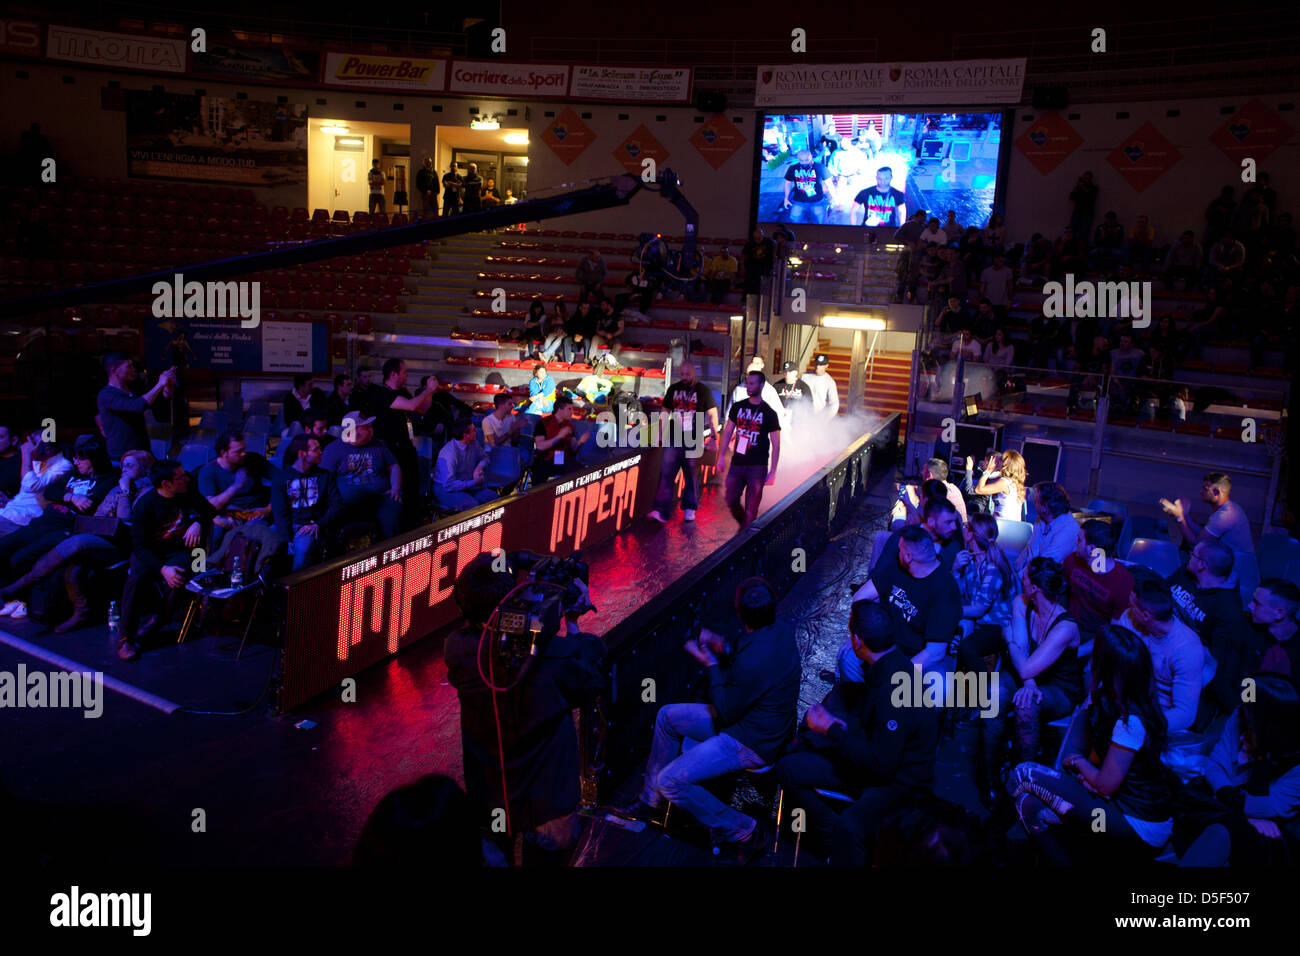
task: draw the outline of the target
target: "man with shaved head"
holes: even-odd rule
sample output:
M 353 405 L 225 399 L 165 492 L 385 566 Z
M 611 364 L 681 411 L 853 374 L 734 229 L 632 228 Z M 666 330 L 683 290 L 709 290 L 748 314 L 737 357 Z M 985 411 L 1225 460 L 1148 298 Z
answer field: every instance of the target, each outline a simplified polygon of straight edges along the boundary
M 674 507 L 674 488 L 679 470 L 684 475 L 681 501 L 684 521 L 694 521 L 698 507 L 699 489 L 698 457 L 706 426 L 710 444 L 715 446 L 719 427 L 718 409 L 712 390 L 698 381 L 694 364 L 687 362 L 680 366 L 680 380 L 668 388 L 661 407 L 672 419 L 661 418 L 661 436 L 665 434 L 672 440 L 664 443 L 659 486 L 653 509 L 647 516 L 660 523 L 666 523 Z

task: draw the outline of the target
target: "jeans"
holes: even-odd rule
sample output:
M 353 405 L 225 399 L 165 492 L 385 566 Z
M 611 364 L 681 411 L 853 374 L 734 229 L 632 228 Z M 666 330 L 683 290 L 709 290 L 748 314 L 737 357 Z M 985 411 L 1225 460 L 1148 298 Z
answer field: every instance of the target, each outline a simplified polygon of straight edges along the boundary
M 566 335 L 562 332 L 555 332 L 548 335 L 542 346 L 541 350 L 543 358 L 548 361 L 553 360 L 560 350 L 566 340 Z
M 355 522 L 376 521 L 379 525 L 381 534 L 385 539 L 395 537 L 399 532 L 401 517 L 401 505 L 385 493 L 375 493 L 351 500 L 345 500 L 344 517 L 340 526 Z
M 322 552 L 322 546 L 321 537 L 326 533 L 322 528 L 315 537 L 303 534 L 298 534 L 299 526 L 295 526 L 289 544 L 289 549 L 292 560 L 292 571 L 297 572 L 305 569 L 318 561 Z
M 458 214 L 461 210 L 459 196 L 444 194 L 442 213 L 443 216 L 449 216 Z
M 767 465 L 733 465 L 726 474 L 724 498 L 728 508 L 742 527 L 753 521 L 757 516 L 768 471 Z M 745 507 L 739 506 L 742 493 L 745 497 Z
M 562 341 L 562 349 L 565 363 L 573 363 L 576 353 L 581 352 L 586 358 L 590 358 L 588 351 L 590 346 L 589 339 L 584 336 L 581 342 L 576 342 L 572 336 L 566 336 Z
M 811 203 L 792 201 L 788 210 L 784 210 L 788 216 L 786 220 L 789 224 L 802 223 L 822 224 L 825 220 L 825 202 Z
M 381 194 L 375 194 L 371 193 L 369 197 L 369 213 L 373 214 L 377 211 L 381 213 L 385 212 L 385 197 Z
M 158 571 L 150 569 L 136 554 L 130 558 L 129 570 L 122 597 L 121 635 L 123 639 L 134 641 L 140 636 L 138 632 L 141 613 L 141 602 L 151 605 L 155 603 L 153 599 L 156 588 L 161 587 L 165 597 L 165 613 L 170 614 L 176 600 L 186 593 L 184 587 L 174 588 L 167 584 Z M 188 574 L 191 567 L 191 551 L 176 551 L 162 559 L 162 565 L 182 568 Z
M 683 489 L 681 497 L 681 507 L 686 510 L 698 510 L 699 480 L 698 459 L 687 458 L 687 448 L 668 447 L 663 450 L 660 480 L 653 507 L 663 518 L 670 517 L 675 507 L 673 496 L 676 479 L 679 469 L 683 474 Z
M 689 813 L 704 826 L 721 831 L 725 839 L 732 842 L 743 840 L 753 832 L 757 821 L 725 805 L 699 783 L 724 775 L 765 765 L 761 757 L 729 735 L 716 733 L 709 707 L 703 704 L 670 704 L 663 707 L 657 715 L 651 753 L 647 763 L 641 800 L 651 807 L 661 806 L 664 800 L 670 801 Z M 688 748 L 683 747 L 688 741 L 699 742 Z
M 448 491 L 443 486 L 435 485 L 435 498 L 439 506 L 457 511 L 467 510 L 476 506 L 496 499 L 498 495 L 493 489 L 472 487 L 456 491 Z
M 1053 829 L 1067 823 L 1077 832 L 1086 836 L 1099 832 L 1132 842 L 1137 846 L 1151 848 L 1134 831 L 1121 811 L 1109 799 L 1090 793 L 1071 772 L 1055 770 L 1039 763 L 1023 763 L 1015 768 L 1008 784 L 1014 795 L 1017 812 L 1028 834 L 1051 866 L 1069 866 L 1072 860 Z M 1097 820 L 1104 820 L 1104 829 L 1099 831 L 1096 825 Z

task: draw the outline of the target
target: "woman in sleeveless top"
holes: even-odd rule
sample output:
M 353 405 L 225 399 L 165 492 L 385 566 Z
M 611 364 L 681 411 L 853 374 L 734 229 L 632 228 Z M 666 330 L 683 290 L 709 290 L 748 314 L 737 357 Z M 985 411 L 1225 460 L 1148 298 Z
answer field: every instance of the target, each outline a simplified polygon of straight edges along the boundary
M 1017 452 L 1011 450 L 991 456 L 989 467 L 973 490 L 977 494 L 992 496 L 994 503 L 994 516 L 1000 518 L 1019 521 L 1024 517 L 1025 486 L 1027 474 L 1023 457 Z
M 1004 634 L 1013 668 L 1022 685 L 1013 695 L 1018 753 L 1023 761 L 1036 759 L 1042 723 L 1069 715 L 1083 698 L 1082 666 L 1078 657 L 1080 635 L 1077 625 L 1067 612 L 1069 588 L 1060 563 L 1048 558 L 1034 558 L 1021 576 L 1025 600 L 1013 602 L 1011 623 Z
M 1167 741 L 1167 723 L 1156 698 L 1153 668 L 1150 656 L 1140 637 L 1125 628 L 1107 625 L 1100 630 L 1095 640 L 1090 701 L 1085 720 L 1076 720 L 1066 744 L 1061 772 L 1037 763 L 1023 763 L 1014 770 L 1010 783 L 1019 817 L 1047 866 L 1068 866 L 1075 863 L 1058 834 L 1067 829 L 1088 838 L 1077 842 L 1094 846 L 1097 833 L 1104 840 L 1123 840 L 1149 858 L 1170 839 L 1173 831 L 1171 792 L 1160 757 Z M 1097 828 L 1097 820 L 1105 820 L 1105 827 Z

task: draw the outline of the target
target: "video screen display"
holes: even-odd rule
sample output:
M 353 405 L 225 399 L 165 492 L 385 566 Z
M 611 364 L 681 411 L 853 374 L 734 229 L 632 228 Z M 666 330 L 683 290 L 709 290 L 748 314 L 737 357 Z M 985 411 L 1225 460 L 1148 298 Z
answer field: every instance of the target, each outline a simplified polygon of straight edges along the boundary
M 1004 116 L 1002 112 L 769 114 L 764 121 L 757 221 L 765 223 L 811 223 L 828 225 L 898 227 L 919 208 L 943 221 L 951 208 L 962 225 L 984 227 L 992 214 L 997 189 Z

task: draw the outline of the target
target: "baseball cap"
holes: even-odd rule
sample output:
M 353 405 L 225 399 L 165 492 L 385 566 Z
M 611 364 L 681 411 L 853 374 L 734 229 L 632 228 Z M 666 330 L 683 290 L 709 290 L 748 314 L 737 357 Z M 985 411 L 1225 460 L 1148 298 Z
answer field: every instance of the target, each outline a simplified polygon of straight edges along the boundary
M 792 361 L 787 361 L 783 363 L 781 368 L 782 372 L 798 371 L 798 364 Z
M 814 359 L 814 365 L 829 365 L 829 358 L 823 353 L 818 353 Z
M 341 421 L 344 426 L 350 423 L 354 428 L 373 424 L 376 419 L 373 417 L 365 417 L 363 413 L 358 411 L 353 411 L 343 415 Z

